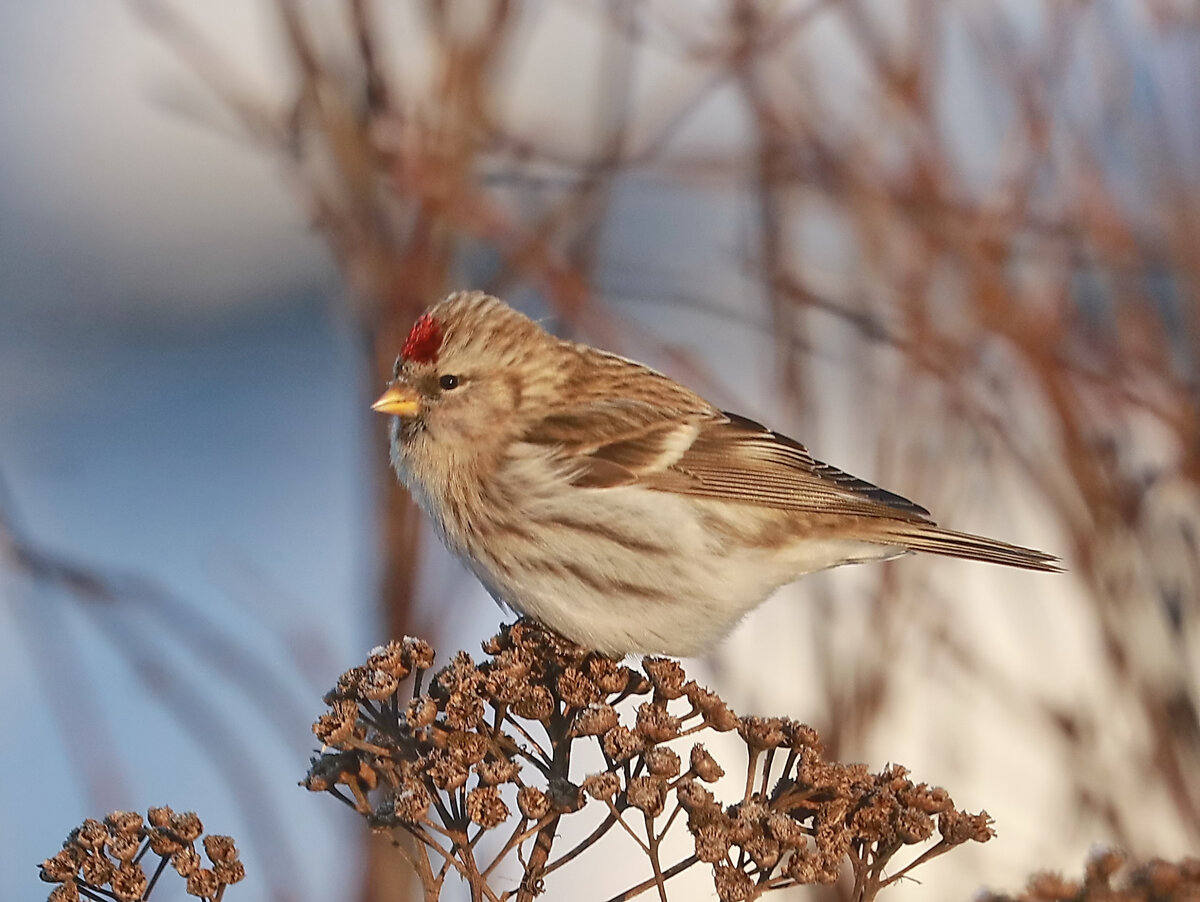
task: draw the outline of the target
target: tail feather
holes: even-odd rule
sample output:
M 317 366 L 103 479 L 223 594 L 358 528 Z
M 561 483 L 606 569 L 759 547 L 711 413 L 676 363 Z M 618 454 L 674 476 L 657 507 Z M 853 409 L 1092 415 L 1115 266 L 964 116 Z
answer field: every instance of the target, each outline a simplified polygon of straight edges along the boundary
M 929 524 L 897 522 L 889 525 L 884 537 L 889 543 L 893 542 L 910 550 L 999 564 L 1037 571 L 1060 572 L 1064 569 L 1056 556 L 1036 550 L 1014 545 L 980 536 L 948 530 Z

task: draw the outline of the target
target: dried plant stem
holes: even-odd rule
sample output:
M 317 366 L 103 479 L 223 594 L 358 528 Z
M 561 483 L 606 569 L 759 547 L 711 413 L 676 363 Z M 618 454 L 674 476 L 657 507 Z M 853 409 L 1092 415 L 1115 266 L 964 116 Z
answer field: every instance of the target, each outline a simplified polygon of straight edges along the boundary
M 697 855 L 691 855 L 668 868 L 617 895 L 610 898 L 607 902 L 627 902 L 654 886 L 659 884 L 681 873 L 699 862 Z
M 570 850 L 545 866 L 543 870 L 543 877 L 547 876 L 568 863 L 584 852 L 608 832 L 610 828 L 616 824 L 620 817 L 619 813 L 613 808 L 604 820 L 586 837 Z
M 561 815 L 554 815 L 537 834 L 533 848 L 526 866 L 526 872 L 518 891 L 517 902 L 533 902 L 534 897 L 541 892 L 544 879 L 544 872 L 550 856 Z M 553 751 L 549 776 L 550 780 L 559 779 L 565 781 L 569 778 L 571 751 L 571 746 L 568 740 L 569 721 L 560 715 L 554 715 L 546 725 Z
M 655 834 L 655 817 L 647 812 L 644 816 L 644 823 L 648 841 L 648 856 L 652 869 L 659 896 L 661 902 L 667 902 L 665 883 L 659 853 L 659 849 L 663 834 Z

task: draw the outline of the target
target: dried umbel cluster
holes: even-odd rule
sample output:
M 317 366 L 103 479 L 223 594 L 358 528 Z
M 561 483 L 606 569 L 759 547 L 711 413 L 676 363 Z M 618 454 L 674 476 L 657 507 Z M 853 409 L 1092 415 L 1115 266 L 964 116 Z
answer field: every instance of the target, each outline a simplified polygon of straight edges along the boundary
M 1176 863 L 1159 860 L 1154 860 L 1128 870 L 1122 875 L 1124 856 L 1117 851 L 1106 851 L 1093 857 L 1088 863 L 1082 880 L 1069 880 L 1056 874 L 1046 873 L 1033 877 L 1020 895 L 987 894 L 979 897 L 979 902 L 1200 902 L 1200 858 L 1188 858 Z
M 986 841 L 992 835 L 987 815 L 958 812 L 946 792 L 911 782 L 901 766 L 872 775 L 865 767 L 825 761 L 815 730 L 784 718 L 739 717 L 716 695 L 688 679 L 676 660 L 647 657 L 639 672 L 573 644 L 524 619 L 485 643 L 481 664 L 462 651 L 421 689 L 435 656 L 428 643 L 410 638 L 373 651 L 366 664 L 345 673 L 325 699 L 331 710 L 315 723 L 314 731 L 327 748 L 313 762 L 305 783 L 309 789 L 330 792 L 362 813 L 375 828 L 408 833 L 418 842 L 398 845 L 422 877 L 427 899 L 437 898 L 447 873 L 459 873 L 479 897 L 530 899 L 542 889 L 544 879 L 615 829 L 625 833 L 649 859 L 653 877 L 615 896 L 622 900 L 654 887 L 664 899 L 666 880 L 695 865 L 710 865 L 720 900 L 749 900 L 769 890 L 800 884 L 831 883 L 847 872 L 853 877 L 855 899 L 866 900 L 925 861 L 966 841 Z M 600 824 L 576 847 L 551 855 L 561 819 L 586 808 L 600 813 Z M 736 732 L 747 753 L 721 765 L 697 739 L 707 732 Z M 518 886 L 503 892 L 488 883 L 498 864 L 515 851 L 525 872 Z M 663 837 L 674 828 L 690 832 L 694 852 L 670 863 L 660 860 Z M 721 802 L 710 787 L 736 766 L 739 797 Z M 571 763 L 582 756 L 603 762 L 603 770 L 587 774 Z M 920 843 L 926 848 L 904 864 L 892 861 L 898 851 Z M 478 842 L 487 831 L 497 831 L 497 842 Z M 406 696 L 402 684 L 411 674 L 416 678 Z
M 41 880 L 58 884 L 49 896 L 50 902 L 75 902 L 80 899 L 125 901 L 146 900 L 169 865 L 186 883 L 187 894 L 211 902 L 222 899 L 226 887 L 243 879 L 245 873 L 232 837 L 210 834 L 201 841 L 209 864 L 205 865 L 194 843 L 203 835 L 203 824 L 194 812 L 174 813 L 170 807 L 150 807 L 145 818 L 135 812 L 116 811 L 109 814 L 103 822 L 90 818 L 68 835 L 61 851 L 41 864 Z M 149 876 L 144 860 L 150 854 L 158 859 Z

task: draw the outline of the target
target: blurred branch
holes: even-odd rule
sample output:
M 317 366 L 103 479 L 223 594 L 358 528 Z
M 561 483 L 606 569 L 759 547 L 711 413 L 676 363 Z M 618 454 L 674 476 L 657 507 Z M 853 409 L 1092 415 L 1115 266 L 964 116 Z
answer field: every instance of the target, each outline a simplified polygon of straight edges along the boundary
M 301 892 L 293 883 L 294 866 L 272 795 L 268 791 L 268 772 L 257 765 L 252 743 L 231 729 L 223 707 L 194 685 L 192 677 L 183 675 L 174 657 L 159 651 L 163 634 L 184 648 L 213 673 L 223 676 L 285 740 L 291 740 L 296 724 L 304 722 L 294 692 L 277 672 L 263 662 L 262 653 L 146 577 L 87 564 L 37 545 L 25 535 L 13 496 L 0 472 L 0 551 L 11 571 L 23 575 L 46 602 L 37 615 L 22 618 L 36 644 L 33 664 L 43 673 L 49 699 L 55 710 L 69 749 L 78 749 L 77 764 L 97 800 L 120 795 L 121 769 L 113 738 L 95 713 L 103 708 L 91 687 L 96 683 L 86 671 L 84 649 L 64 649 L 60 643 L 69 641 L 70 631 L 56 626 L 54 643 L 48 642 L 41 622 L 47 617 L 62 619 L 57 600 L 69 600 L 102 633 L 151 695 L 157 696 L 167 712 L 192 738 L 229 785 L 230 795 L 250 827 L 252 840 L 271 876 L 276 899 L 296 899 Z M 158 621 L 162 634 L 146 634 L 146 624 Z

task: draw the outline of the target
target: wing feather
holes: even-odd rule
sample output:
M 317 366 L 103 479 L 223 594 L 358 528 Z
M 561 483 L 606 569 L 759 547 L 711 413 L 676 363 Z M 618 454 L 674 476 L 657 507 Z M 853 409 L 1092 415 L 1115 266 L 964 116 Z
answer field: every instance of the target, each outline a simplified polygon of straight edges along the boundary
M 702 404 L 670 410 L 644 400 L 604 399 L 573 407 L 542 419 L 524 434 L 523 441 L 550 448 L 580 487 L 602 488 L 636 484 L 652 489 L 798 511 L 880 517 L 930 523 L 929 512 L 913 502 L 814 459 L 803 445 L 743 417 L 723 413 Z

